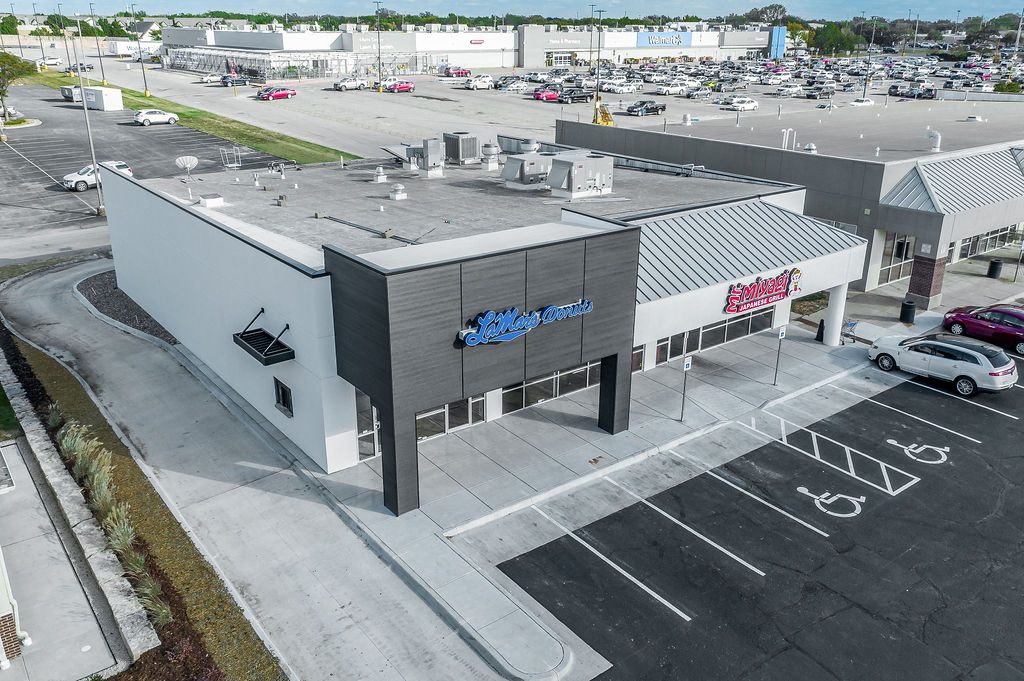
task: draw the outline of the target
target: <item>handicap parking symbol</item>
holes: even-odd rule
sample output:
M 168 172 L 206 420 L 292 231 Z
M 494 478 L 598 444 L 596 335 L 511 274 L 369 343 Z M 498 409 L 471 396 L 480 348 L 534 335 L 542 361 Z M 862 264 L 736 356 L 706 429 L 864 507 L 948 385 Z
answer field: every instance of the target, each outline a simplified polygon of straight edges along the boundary
M 945 463 L 948 459 L 949 447 L 941 447 L 930 445 L 923 445 L 917 444 L 907 445 L 903 445 L 892 439 L 888 439 L 887 443 L 899 449 L 902 449 L 907 456 L 912 459 L 919 462 L 932 465 Z
M 814 499 L 815 506 L 821 511 L 834 517 L 847 518 L 858 516 L 862 509 L 862 505 L 867 499 L 863 496 L 856 497 L 840 494 L 833 494 L 827 491 L 820 494 L 811 493 L 805 486 L 797 487 L 798 492 Z M 832 504 L 838 504 L 834 509 Z

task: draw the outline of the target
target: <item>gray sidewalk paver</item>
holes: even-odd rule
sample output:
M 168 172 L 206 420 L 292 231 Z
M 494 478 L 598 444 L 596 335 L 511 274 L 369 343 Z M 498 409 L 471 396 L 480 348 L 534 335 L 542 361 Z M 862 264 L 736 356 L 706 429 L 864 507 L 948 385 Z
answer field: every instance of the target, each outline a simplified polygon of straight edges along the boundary
M 495 589 L 489 581 L 478 572 L 474 571 L 462 576 L 439 589 L 441 596 L 475 628 L 480 629 L 518 610 L 514 603 Z

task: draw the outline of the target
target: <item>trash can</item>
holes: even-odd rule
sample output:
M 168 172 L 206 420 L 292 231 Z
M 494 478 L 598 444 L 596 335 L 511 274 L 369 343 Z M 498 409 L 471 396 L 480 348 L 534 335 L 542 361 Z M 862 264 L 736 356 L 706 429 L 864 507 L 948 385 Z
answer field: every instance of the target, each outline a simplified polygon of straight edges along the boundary
M 916 302 L 909 300 L 904 300 L 901 305 L 900 320 L 902 323 L 913 324 L 916 316 Z
M 989 263 L 987 277 L 996 279 L 1000 278 L 1003 267 L 1003 261 L 1000 259 L 992 259 Z

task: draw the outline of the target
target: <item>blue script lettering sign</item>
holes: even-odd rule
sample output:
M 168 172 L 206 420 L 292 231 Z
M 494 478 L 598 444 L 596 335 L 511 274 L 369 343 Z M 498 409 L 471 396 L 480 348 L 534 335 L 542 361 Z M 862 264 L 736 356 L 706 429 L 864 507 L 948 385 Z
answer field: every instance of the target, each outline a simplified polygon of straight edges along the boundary
M 476 327 L 463 330 L 458 333 L 458 338 L 470 347 L 481 344 L 496 343 L 512 340 L 524 335 L 539 326 L 573 317 L 581 316 L 592 311 L 593 302 L 584 298 L 573 303 L 560 306 L 547 306 L 535 311 L 520 313 L 517 307 L 500 312 L 489 310 L 476 317 Z

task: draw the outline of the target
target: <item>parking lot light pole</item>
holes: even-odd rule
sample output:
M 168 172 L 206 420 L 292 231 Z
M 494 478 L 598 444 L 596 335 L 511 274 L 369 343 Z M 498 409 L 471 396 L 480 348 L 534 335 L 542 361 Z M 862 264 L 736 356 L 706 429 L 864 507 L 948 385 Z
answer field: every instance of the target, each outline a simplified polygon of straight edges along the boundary
M 381 41 L 380 9 L 382 4 L 382 0 L 375 0 L 374 3 L 376 7 L 376 31 L 378 54 L 377 64 L 378 68 L 378 93 L 383 92 L 382 54 Z
M 865 77 L 862 97 L 866 99 L 867 95 L 868 82 L 872 75 L 871 62 L 871 47 L 872 49 L 875 35 L 875 30 L 877 17 L 872 16 L 872 31 L 868 49 L 867 52 L 867 72 Z
M 17 28 L 17 20 L 15 15 L 15 11 L 14 4 L 12 3 L 10 4 L 12 17 L 15 17 L 15 33 L 17 40 L 20 54 L 23 59 L 24 57 L 24 51 L 23 46 L 20 39 L 20 33 Z
M 103 197 L 103 192 L 100 179 L 100 172 L 97 163 L 90 121 L 88 111 L 87 99 L 85 91 L 82 73 L 83 69 L 77 68 L 81 95 L 81 99 L 83 108 L 92 164 L 96 175 L 97 196 L 98 202 L 97 211 L 97 215 L 101 217 L 105 215 L 105 209 Z M 78 23 L 79 35 L 81 32 L 80 18 L 77 18 Z
M 62 12 L 62 7 L 61 3 L 57 3 L 57 12 L 63 39 L 65 46 L 68 63 L 68 68 L 70 68 L 72 61 L 67 39 L 66 29 Z
M 593 123 L 597 124 L 600 120 L 601 94 L 600 86 L 601 82 L 601 40 L 599 36 L 598 41 L 597 55 L 596 74 L 596 88 L 594 101 L 595 105 L 593 119 Z M 600 22 L 606 10 L 600 9 L 595 9 L 598 16 L 598 22 Z
M 44 60 L 46 56 L 42 38 L 42 35 L 36 35 L 39 41 L 41 52 L 41 56 Z M 32 3 L 33 11 L 33 19 L 38 16 L 38 12 L 36 8 L 36 3 Z
M 594 26 L 594 15 L 596 4 L 590 4 L 591 11 L 590 32 L 590 37 L 588 57 L 588 65 L 593 68 L 594 56 L 593 52 Z
M 96 19 L 92 2 L 89 3 L 90 13 L 95 39 L 97 51 L 101 72 L 101 82 L 103 86 L 107 86 L 107 81 L 106 81 L 103 61 L 98 32 Z
M 145 65 L 145 59 L 143 58 L 141 44 L 141 35 L 136 31 L 136 36 L 139 58 L 142 69 L 142 73 L 144 82 L 144 96 L 149 98 L 150 92 L 148 89 L 148 82 Z M 134 3 L 131 4 L 131 11 L 132 17 L 138 24 Z

